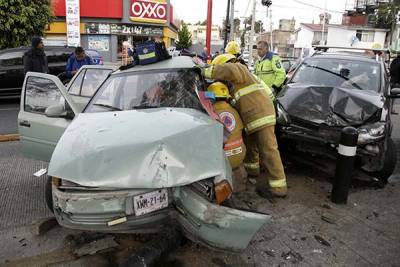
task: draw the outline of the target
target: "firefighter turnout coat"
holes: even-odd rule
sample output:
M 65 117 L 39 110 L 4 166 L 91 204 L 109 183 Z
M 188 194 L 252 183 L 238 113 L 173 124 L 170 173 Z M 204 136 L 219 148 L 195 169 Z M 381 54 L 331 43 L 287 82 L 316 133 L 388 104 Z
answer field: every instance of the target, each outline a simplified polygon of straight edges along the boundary
M 253 133 L 265 127 L 275 125 L 276 121 L 274 105 L 272 101 L 266 92 L 265 88 L 248 70 L 245 66 L 239 63 L 228 63 L 221 65 L 214 65 L 206 68 L 204 74 L 206 78 L 224 81 L 229 81 L 233 86 L 230 93 L 235 102 L 235 107 L 238 111 L 243 121 L 245 130 L 247 134 Z
M 214 103 L 214 108 L 220 119 L 224 124 L 226 129 L 229 133 L 228 139 L 224 144 L 224 150 L 232 168 L 232 169 L 236 169 L 242 164 L 246 154 L 246 148 L 243 141 L 242 135 L 242 131 L 244 127 L 241 119 L 238 113 L 230 104 L 223 100 L 218 101 Z

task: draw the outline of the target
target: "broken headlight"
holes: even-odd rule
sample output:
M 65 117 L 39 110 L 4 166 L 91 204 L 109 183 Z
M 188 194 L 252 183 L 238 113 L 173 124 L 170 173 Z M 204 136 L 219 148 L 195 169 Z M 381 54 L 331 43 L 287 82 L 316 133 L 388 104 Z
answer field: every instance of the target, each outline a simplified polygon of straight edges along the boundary
M 358 137 L 358 144 L 361 145 L 375 142 L 380 140 L 384 138 L 385 136 L 386 131 L 385 127 L 385 123 L 381 122 L 376 122 L 378 123 L 375 123 L 363 126 L 358 129 L 359 136 Z
M 191 185 L 195 190 L 196 191 L 211 201 L 214 201 L 215 197 L 214 184 L 214 178 L 209 178 L 211 179 L 207 179 L 196 182 L 191 184 Z
M 290 121 L 289 120 L 288 114 L 286 112 L 282 107 L 278 101 L 277 106 L 277 123 L 281 125 L 288 125 Z

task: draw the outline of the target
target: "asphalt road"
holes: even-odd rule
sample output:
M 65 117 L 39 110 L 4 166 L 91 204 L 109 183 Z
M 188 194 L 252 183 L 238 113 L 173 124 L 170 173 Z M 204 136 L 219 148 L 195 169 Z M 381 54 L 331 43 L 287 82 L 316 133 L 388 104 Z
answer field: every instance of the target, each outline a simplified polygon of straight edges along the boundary
M 0 135 L 3 134 L 13 134 L 17 133 L 17 120 L 19 108 L 19 99 L 15 99 L 17 100 L 0 100 Z

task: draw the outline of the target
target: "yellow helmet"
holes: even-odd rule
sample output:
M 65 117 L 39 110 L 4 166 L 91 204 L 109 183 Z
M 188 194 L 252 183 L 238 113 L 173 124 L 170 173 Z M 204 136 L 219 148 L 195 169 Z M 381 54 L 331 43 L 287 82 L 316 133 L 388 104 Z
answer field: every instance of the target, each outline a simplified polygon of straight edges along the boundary
M 228 53 L 234 55 L 240 54 L 241 50 L 239 44 L 235 41 L 230 41 L 227 45 L 225 49 L 225 53 Z
M 378 50 L 382 49 L 382 48 L 381 44 L 378 43 L 374 43 L 372 47 L 373 50 Z
M 215 82 L 211 84 L 210 84 L 207 89 L 208 91 L 213 92 L 216 98 L 230 98 L 230 95 L 228 87 L 223 83 L 221 82 Z
M 223 54 L 219 55 L 212 60 L 211 65 L 220 65 L 226 63 L 231 60 L 237 58 L 234 55 L 230 54 Z

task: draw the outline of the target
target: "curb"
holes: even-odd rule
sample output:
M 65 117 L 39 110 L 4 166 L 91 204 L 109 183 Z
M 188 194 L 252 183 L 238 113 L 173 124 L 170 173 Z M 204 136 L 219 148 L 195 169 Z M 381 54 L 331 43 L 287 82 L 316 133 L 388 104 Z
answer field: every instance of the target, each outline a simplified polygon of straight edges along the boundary
M 19 139 L 19 134 L 6 134 L 4 135 L 0 135 L 0 142 L 16 141 L 20 140 Z

